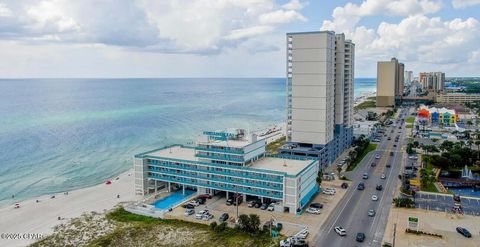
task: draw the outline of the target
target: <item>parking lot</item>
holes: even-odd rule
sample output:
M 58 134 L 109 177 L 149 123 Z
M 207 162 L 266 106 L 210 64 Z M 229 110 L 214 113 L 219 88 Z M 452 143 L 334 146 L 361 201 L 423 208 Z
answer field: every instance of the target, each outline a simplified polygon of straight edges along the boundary
M 290 236 L 295 234 L 305 227 L 308 227 L 310 234 L 306 240 L 313 239 L 318 232 L 321 226 L 331 212 L 337 205 L 340 200 L 345 194 L 347 190 L 341 188 L 341 184 L 346 181 L 339 180 L 327 181 L 322 182 L 322 187 L 327 188 L 334 188 L 336 191 L 335 195 L 327 195 L 319 192 L 314 198 L 311 203 L 322 203 L 323 207 L 320 214 L 310 214 L 305 212 L 300 215 L 262 210 L 259 208 L 249 208 L 246 201 L 239 205 L 238 210 L 239 215 L 244 214 L 257 214 L 260 218 L 262 226 L 267 221 L 272 219 L 283 224 L 283 228 L 281 234 L 285 236 Z M 227 222 L 232 228 L 236 217 L 237 206 L 227 206 L 225 197 L 216 196 L 211 199 L 208 199 L 205 204 L 197 206 L 195 209 L 196 212 L 206 209 L 215 216 L 213 219 L 207 221 L 195 219 L 195 214 L 188 216 L 184 216 L 185 209 L 181 207 L 176 207 L 170 212 L 166 214 L 166 218 L 173 218 L 196 222 L 200 223 L 209 224 L 214 220 L 219 222 L 219 217 L 224 213 L 228 213 L 229 217 Z
M 421 246 L 430 247 L 450 246 L 467 247 L 479 247 L 478 242 L 480 237 L 479 233 L 480 229 L 479 218 L 476 216 L 452 214 L 443 212 L 421 210 L 419 209 L 411 209 L 397 208 L 393 207 L 390 211 L 389 218 L 384 237 L 382 242 L 393 243 L 394 228 L 394 224 L 396 224 L 396 238 L 395 247 Z M 418 218 L 418 230 L 431 233 L 441 234 L 444 237 L 440 238 L 424 235 L 408 234 L 405 231 L 408 226 L 408 217 L 414 217 Z M 457 227 L 464 227 L 472 234 L 472 238 L 466 238 L 455 231 Z
M 418 192 L 416 195 L 415 202 L 417 208 L 440 211 L 447 211 L 451 210 L 454 204 L 452 195 L 446 195 L 434 194 Z M 480 216 L 480 198 L 461 197 L 461 204 L 463 208 L 465 214 L 471 215 L 475 215 Z

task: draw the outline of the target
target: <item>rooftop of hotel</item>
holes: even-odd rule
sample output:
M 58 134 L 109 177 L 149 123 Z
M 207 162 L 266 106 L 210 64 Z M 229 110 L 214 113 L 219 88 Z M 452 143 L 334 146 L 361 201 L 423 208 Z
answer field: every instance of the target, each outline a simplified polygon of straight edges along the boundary
M 198 144 L 208 145 L 212 145 L 226 147 L 230 147 L 241 148 L 251 144 L 251 141 L 247 139 L 243 139 L 223 140 L 216 140 L 208 139 L 210 140 L 202 141 L 198 141 Z
M 283 158 L 271 157 L 262 157 L 256 161 L 247 165 L 247 167 L 264 170 L 280 172 L 285 173 L 289 175 L 296 175 L 311 164 L 314 160 L 300 160 Z M 153 150 L 149 152 L 142 153 L 141 155 L 146 155 L 154 157 L 163 158 L 179 159 L 183 160 L 194 161 L 200 161 L 195 155 L 195 149 L 191 147 L 186 147 L 178 145 L 179 146 L 173 146 L 161 149 Z

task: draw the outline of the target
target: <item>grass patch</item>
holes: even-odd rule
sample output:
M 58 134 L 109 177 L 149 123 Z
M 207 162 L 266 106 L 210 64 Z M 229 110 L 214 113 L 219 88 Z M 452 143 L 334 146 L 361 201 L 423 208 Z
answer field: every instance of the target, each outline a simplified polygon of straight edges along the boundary
M 363 159 L 369 152 L 373 151 L 377 148 L 377 144 L 374 144 L 370 143 L 366 149 L 359 155 L 358 154 L 357 158 L 350 163 L 347 168 L 347 171 L 351 171 L 355 169 L 359 162 L 360 163 Z
M 278 153 L 278 149 L 285 144 L 286 140 L 286 137 L 283 137 L 267 145 L 266 149 L 267 153 L 272 154 L 276 154 Z
M 368 100 L 366 101 L 365 101 L 361 103 L 354 107 L 354 110 L 357 111 L 363 109 L 372 108 L 376 107 L 376 102 L 374 101 Z
M 422 189 L 421 189 L 422 191 L 431 192 L 437 193 L 439 192 L 433 183 L 428 183 L 424 185 L 422 185 Z
M 376 96 L 371 96 L 373 97 L 368 97 L 367 100 L 374 101 L 376 102 Z
M 405 123 L 413 124 L 415 120 L 415 117 L 409 116 L 411 117 L 407 117 L 405 121 L 407 122 Z
M 413 128 L 413 124 L 408 124 L 407 123 L 406 128 Z
M 236 229 L 227 227 L 223 232 L 214 232 L 208 225 L 197 223 L 173 219 L 159 219 L 133 214 L 121 208 L 119 208 L 107 214 L 108 219 L 124 223 L 128 223 L 130 227 L 124 227 L 117 229 L 113 232 L 98 239 L 92 242 L 89 246 L 119 246 L 119 244 L 126 243 L 122 246 L 142 245 L 147 240 L 152 240 L 151 244 L 157 242 L 157 246 L 170 246 L 169 244 L 162 245 L 162 241 L 156 239 L 156 232 L 163 231 L 165 228 L 172 232 L 173 238 L 182 238 L 182 234 L 178 231 L 191 233 L 195 240 L 187 246 L 225 246 L 229 247 L 244 246 L 271 246 L 277 243 L 267 234 L 261 233 L 253 235 L 240 231 Z M 124 242 L 125 235 L 130 238 L 130 242 Z

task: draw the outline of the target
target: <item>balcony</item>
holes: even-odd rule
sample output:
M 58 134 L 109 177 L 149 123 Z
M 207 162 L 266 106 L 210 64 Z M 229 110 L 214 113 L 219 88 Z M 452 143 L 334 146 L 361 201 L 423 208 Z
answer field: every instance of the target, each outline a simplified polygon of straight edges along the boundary
M 241 154 L 244 154 L 244 150 L 239 150 L 228 148 L 220 149 L 222 148 L 209 147 L 197 146 L 196 145 L 195 150 L 202 151 L 220 152 L 223 153 Z
M 224 184 L 218 184 L 213 182 L 203 181 L 199 181 L 195 179 L 191 179 L 179 177 L 172 177 L 167 175 L 163 175 L 152 173 L 147 176 L 152 179 L 157 179 L 162 181 L 178 183 L 194 186 L 199 186 L 209 188 L 234 192 L 243 193 L 251 195 L 255 195 L 264 197 L 268 197 L 278 199 L 283 199 L 283 192 L 278 191 L 274 192 L 270 190 L 262 190 L 264 189 L 256 190 L 239 186 Z
M 221 164 L 216 164 L 212 163 L 212 167 L 207 167 L 196 165 L 196 168 L 191 165 L 183 164 L 176 165 L 163 162 L 162 164 L 152 164 L 150 163 L 148 164 L 154 166 L 153 169 L 158 169 L 162 167 L 173 169 L 179 169 L 184 171 L 188 171 L 201 173 L 221 175 L 242 178 L 248 177 L 248 178 L 265 181 L 279 183 L 283 183 L 283 177 L 279 176 L 276 178 L 265 176 L 259 175 L 262 173 L 258 173 L 251 171 L 240 171 L 230 170 L 238 167 L 232 166 L 234 167 L 228 167 L 228 165 L 222 165 L 221 166 L 224 171 L 219 171 L 213 168 L 217 168 Z M 207 169 L 199 169 L 199 167 L 205 168 Z
M 231 156 L 219 155 L 209 155 L 196 153 L 194 157 L 203 158 L 215 160 L 230 161 L 234 162 L 238 162 L 242 163 L 245 162 L 243 158 L 236 158 Z

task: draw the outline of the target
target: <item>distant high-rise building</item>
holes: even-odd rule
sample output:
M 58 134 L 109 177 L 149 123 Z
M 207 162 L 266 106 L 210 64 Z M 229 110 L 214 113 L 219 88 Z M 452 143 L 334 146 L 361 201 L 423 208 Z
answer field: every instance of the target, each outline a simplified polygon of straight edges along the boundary
M 330 31 L 320 31 L 316 32 L 287 33 L 287 139 L 288 145 L 280 150 L 283 154 L 318 158 L 321 165 L 329 164 L 346 148 L 351 144 L 353 132 L 353 92 L 355 45 L 342 34 L 336 34 Z
M 419 81 L 424 89 L 429 91 L 438 92 L 443 92 L 445 87 L 445 73 L 441 72 L 423 72 L 419 73 Z
M 413 71 L 405 71 L 404 76 L 404 80 L 405 84 L 410 84 L 413 80 Z
M 381 61 L 377 63 L 377 96 L 376 105 L 380 107 L 391 106 L 395 105 L 396 100 L 400 100 L 403 94 L 404 88 L 404 64 L 398 62 L 397 58 L 392 58 L 391 61 Z

